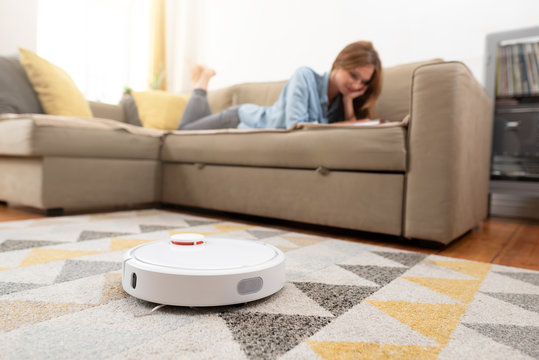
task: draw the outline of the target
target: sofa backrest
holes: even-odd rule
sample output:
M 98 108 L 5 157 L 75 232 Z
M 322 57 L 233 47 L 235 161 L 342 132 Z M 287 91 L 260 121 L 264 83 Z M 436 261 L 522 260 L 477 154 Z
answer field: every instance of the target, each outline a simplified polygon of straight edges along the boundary
M 208 95 L 208 100 L 213 113 L 221 111 L 231 106 L 248 103 L 258 104 L 264 106 L 270 106 L 276 102 L 286 82 L 287 81 L 279 81 L 275 82 L 268 82 L 246 83 L 235 85 L 230 87 L 209 92 Z
M 124 113 L 125 111 L 122 106 L 97 102 L 89 101 L 89 104 L 94 118 L 99 118 L 110 119 L 119 121 L 123 122 L 127 122 L 126 117 Z
M 384 68 L 383 77 L 383 86 L 381 95 L 377 102 L 377 107 L 376 116 L 391 121 L 401 121 L 410 111 L 410 89 L 414 70 L 418 67 L 426 64 L 442 62 L 441 58 L 432 60 L 405 64 Z M 231 106 L 246 103 L 252 103 L 264 106 L 272 105 L 278 98 L 282 89 L 287 81 L 273 82 L 245 83 L 213 91 L 208 92 L 208 100 L 213 113 L 221 111 Z

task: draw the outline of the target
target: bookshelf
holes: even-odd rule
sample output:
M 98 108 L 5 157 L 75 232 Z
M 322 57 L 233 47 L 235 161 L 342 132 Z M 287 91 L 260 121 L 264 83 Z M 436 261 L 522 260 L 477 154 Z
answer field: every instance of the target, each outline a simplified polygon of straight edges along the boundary
M 539 27 L 528 28 L 491 34 L 487 36 L 486 49 L 485 87 L 493 102 L 494 109 L 490 191 L 490 215 L 539 219 Z

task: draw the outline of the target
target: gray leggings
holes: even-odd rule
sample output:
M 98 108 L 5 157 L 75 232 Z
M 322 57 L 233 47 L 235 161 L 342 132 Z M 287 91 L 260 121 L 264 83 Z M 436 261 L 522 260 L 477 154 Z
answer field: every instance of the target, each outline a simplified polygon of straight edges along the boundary
M 194 89 L 192 94 L 187 104 L 178 128 L 178 130 L 191 130 L 214 129 L 237 128 L 240 122 L 240 119 L 238 113 L 238 106 L 231 107 L 221 112 L 212 115 L 207 99 L 207 92 L 202 89 Z

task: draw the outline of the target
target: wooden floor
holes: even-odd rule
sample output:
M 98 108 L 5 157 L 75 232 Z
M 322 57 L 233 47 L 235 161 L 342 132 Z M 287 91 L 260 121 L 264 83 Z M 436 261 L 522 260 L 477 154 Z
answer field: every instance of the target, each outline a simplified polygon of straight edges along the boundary
M 505 218 L 488 218 L 483 224 L 446 246 L 424 241 L 412 241 L 391 236 L 309 225 L 305 224 L 254 217 L 188 209 L 164 208 L 167 210 L 206 216 L 228 221 L 240 221 L 246 223 L 272 227 L 280 229 L 330 237 L 426 253 L 517 267 L 535 270 L 539 270 L 539 221 L 513 219 Z M 31 210 L 7 207 L 0 204 L 0 222 L 40 218 L 45 216 Z

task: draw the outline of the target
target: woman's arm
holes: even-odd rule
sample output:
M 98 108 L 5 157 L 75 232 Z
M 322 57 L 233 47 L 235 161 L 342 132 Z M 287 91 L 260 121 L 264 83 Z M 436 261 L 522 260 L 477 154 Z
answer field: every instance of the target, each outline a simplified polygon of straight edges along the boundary
M 343 93 L 342 102 L 343 100 L 344 116 L 344 121 L 357 121 L 353 103 L 354 99 L 363 94 L 363 91 L 356 91 L 358 92 L 354 92 L 344 95 Z
M 317 89 L 317 86 L 313 70 L 306 67 L 301 67 L 296 70 L 287 83 L 284 96 L 285 98 L 285 128 L 290 128 L 298 123 L 307 122 L 312 122 L 312 113 L 314 110 L 312 107 L 312 98 L 311 93 Z

